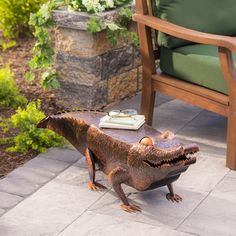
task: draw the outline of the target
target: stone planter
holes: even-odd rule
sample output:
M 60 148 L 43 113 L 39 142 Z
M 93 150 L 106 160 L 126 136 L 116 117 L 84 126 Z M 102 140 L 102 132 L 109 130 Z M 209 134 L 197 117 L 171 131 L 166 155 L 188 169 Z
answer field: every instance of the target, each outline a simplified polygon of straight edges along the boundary
M 66 10 L 57 10 L 52 14 L 57 25 L 54 36 L 55 57 L 56 67 L 61 85 L 61 88 L 58 93 L 59 101 L 57 101 L 66 107 L 98 108 L 113 102 L 135 94 L 140 88 L 140 65 L 138 53 L 131 43 L 123 42 L 119 42 L 117 46 L 112 46 L 106 38 L 106 29 L 99 33 L 92 34 L 87 32 L 87 23 L 90 15 L 83 13 L 73 13 Z M 100 14 L 100 18 L 113 19 L 117 17 L 117 11 L 116 10 Z

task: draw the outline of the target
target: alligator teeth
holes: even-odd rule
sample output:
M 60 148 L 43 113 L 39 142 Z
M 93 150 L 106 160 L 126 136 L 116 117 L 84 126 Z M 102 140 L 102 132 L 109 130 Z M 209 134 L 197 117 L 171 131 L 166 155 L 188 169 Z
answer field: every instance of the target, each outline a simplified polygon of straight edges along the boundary
M 182 155 L 177 157 L 178 158 L 167 159 L 169 160 L 163 160 L 157 163 L 153 163 L 147 160 L 144 160 L 145 163 L 151 167 L 155 168 L 159 168 L 163 166 L 173 166 L 180 161 L 185 161 L 185 160 L 190 158 L 189 155 L 191 155 L 192 154 L 188 154 L 188 156 Z

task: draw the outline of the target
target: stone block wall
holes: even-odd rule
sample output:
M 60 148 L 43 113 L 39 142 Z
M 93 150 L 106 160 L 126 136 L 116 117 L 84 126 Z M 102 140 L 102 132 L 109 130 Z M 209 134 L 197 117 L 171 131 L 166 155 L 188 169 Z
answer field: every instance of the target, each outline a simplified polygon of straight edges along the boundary
M 58 91 L 59 103 L 64 106 L 69 108 L 73 107 L 94 108 L 99 108 L 108 104 L 132 95 L 140 90 L 140 86 L 141 74 L 139 54 L 137 50 L 133 46 L 131 42 L 128 43 L 121 41 L 115 46 L 111 45 L 106 38 L 106 32 L 104 29 L 102 32 L 93 34 L 87 32 L 87 23 L 89 16 L 85 13 L 72 13 L 65 10 L 58 10 L 53 13 L 57 26 L 54 32 L 54 43 L 56 67 L 61 85 L 61 89 Z M 114 19 L 117 15 L 117 11 L 106 12 L 101 14 L 102 18 Z

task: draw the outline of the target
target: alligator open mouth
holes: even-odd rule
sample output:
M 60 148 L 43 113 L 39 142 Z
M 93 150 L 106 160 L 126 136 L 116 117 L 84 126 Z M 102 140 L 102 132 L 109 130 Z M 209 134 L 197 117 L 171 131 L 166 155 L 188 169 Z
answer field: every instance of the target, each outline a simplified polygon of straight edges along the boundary
M 199 150 L 198 146 L 195 144 L 190 144 L 192 145 L 188 145 L 184 146 L 184 154 L 179 156 L 168 159 L 165 159 L 160 161 L 156 163 L 154 163 L 148 160 L 143 160 L 144 163 L 153 168 L 159 168 L 165 166 L 176 166 L 183 163 L 183 165 L 190 165 L 195 163 L 196 161 L 196 157 L 195 155 Z

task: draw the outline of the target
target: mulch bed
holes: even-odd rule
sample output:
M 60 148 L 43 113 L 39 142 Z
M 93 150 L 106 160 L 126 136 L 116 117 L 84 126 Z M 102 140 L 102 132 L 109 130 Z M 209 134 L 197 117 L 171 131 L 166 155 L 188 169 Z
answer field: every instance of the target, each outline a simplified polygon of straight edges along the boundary
M 28 69 L 28 62 L 31 58 L 31 54 L 30 52 L 34 44 L 34 38 L 28 38 L 26 39 L 19 39 L 16 46 L 14 48 L 3 51 L 0 48 L 0 68 L 4 67 L 6 64 L 10 64 L 11 69 L 15 75 L 15 79 L 20 89 L 22 94 L 30 101 L 35 101 L 38 99 L 42 99 L 42 109 L 45 113 L 47 115 L 54 113 L 59 110 L 61 110 L 64 108 L 56 106 L 56 98 L 55 94 L 51 91 L 45 91 L 40 87 L 39 78 L 32 82 L 26 82 L 24 79 L 24 75 Z M 5 150 L 9 145 L 0 146 L 0 178 L 4 176 L 11 171 L 17 167 L 23 164 L 27 161 L 35 157 L 38 153 L 34 151 L 31 151 L 26 154 L 14 153 L 10 153 Z M 5 118 L 9 117 L 14 113 L 14 109 L 0 109 L 0 117 Z M 6 133 L 4 133 L 0 128 L 0 137 L 13 137 L 17 131 L 13 129 Z

